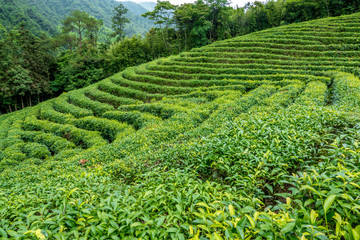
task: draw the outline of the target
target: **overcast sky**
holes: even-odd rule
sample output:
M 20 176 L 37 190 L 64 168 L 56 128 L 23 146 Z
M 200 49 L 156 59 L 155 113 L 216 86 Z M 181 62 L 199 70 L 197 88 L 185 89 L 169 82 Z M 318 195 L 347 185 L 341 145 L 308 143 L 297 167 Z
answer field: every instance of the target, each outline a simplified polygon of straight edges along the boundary
M 230 0 L 232 4 L 230 5 L 234 7 L 238 6 L 241 7 L 242 7 L 248 2 L 253 2 L 256 0 Z M 168 0 L 173 4 L 179 5 L 183 3 L 188 3 L 195 2 L 195 0 Z M 143 2 L 147 2 L 153 1 L 151 2 L 156 2 L 156 0 L 124 0 L 126 1 Z

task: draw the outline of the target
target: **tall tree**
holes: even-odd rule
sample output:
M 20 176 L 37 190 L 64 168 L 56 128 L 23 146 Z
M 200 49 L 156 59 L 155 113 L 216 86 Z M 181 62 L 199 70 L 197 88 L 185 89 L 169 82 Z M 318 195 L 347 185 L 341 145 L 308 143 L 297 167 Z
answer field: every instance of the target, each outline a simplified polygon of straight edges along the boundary
M 20 96 L 21 102 L 21 107 L 24 108 L 24 98 L 26 95 L 30 95 L 31 87 L 31 86 L 33 82 L 30 76 L 30 72 L 22 67 L 18 65 L 15 65 L 14 68 L 10 69 L 9 74 L 10 78 L 9 79 L 9 86 L 14 96 Z M 15 98 L 15 108 L 17 111 L 17 98 Z
M 228 0 L 206 0 L 205 2 L 209 7 L 210 12 L 209 16 L 209 20 L 211 23 L 211 27 L 209 31 L 209 39 L 211 42 L 217 40 L 218 40 L 218 34 L 221 30 L 222 32 L 226 31 L 224 28 L 226 25 L 227 20 L 225 15 L 227 15 L 227 10 L 231 7 L 228 7 L 230 3 Z M 221 34 L 224 35 L 224 33 Z
M 202 1 L 198 1 L 194 4 L 188 3 L 178 6 L 174 13 L 174 18 L 176 26 L 179 32 L 179 39 L 184 39 L 183 44 L 185 50 L 188 50 L 189 48 L 198 47 L 208 44 L 207 33 L 211 26 L 210 22 L 207 18 L 209 11 L 209 7 Z
M 84 40 L 84 35 L 87 36 L 92 44 L 96 44 L 97 40 L 97 33 L 102 26 L 103 24 L 102 20 L 99 20 L 95 18 L 87 13 L 83 11 L 76 10 L 71 13 L 63 22 L 63 26 L 62 30 L 63 34 L 68 34 L 75 33 L 77 36 L 77 44 L 80 49 L 82 48 L 83 38 Z
M 117 7 L 114 8 L 114 15 L 112 18 L 112 28 L 114 29 L 114 33 L 112 35 L 115 37 L 117 37 L 117 41 L 118 41 L 124 37 L 124 26 L 131 21 L 124 15 L 128 12 L 128 9 L 124 7 L 124 5 L 120 3 Z
M 160 28 L 164 27 L 163 28 L 162 34 L 165 47 L 168 52 L 169 50 L 169 46 L 167 38 L 168 38 L 168 31 L 169 27 L 173 24 L 173 18 L 172 18 L 174 11 L 176 8 L 176 6 L 171 4 L 169 1 L 164 1 L 158 0 L 156 5 L 153 11 L 142 14 L 143 17 L 146 17 L 150 19 L 155 21 L 155 24 L 159 25 Z
M 21 101 L 21 107 L 30 106 L 32 105 L 32 96 L 37 96 L 37 102 L 40 102 L 40 96 L 45 96 L 50 93 L 50 86 L 51 76 L 50 69 L 54 61 L 53 56 L 49 53 L 50 49 L 49 39 L 45 35 L 40 37 L 35 37 L 30 31 L 26 29 L 26 24 L 21 24 L 20 28 L 8 32 L 0 42 L 0 88 L 1 92 L 0 97 L 1 99 L 0 108 L 4 108 L 6 103 L 8 110 L 12 112 L 12 104 L 17 111 L 18 101 Z

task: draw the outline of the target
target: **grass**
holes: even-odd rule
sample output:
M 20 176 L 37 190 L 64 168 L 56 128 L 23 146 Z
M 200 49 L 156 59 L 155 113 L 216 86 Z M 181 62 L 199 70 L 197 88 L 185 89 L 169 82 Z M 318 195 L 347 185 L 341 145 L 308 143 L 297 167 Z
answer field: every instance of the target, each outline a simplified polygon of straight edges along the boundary
M 360 95 L 358 30 L 360 13 L 273 28 L 215 43 L 211 45 L 128 69 L 86 88 L 62 94 L 57 98 L 11 114 L 0 116 L 0 239 L 256 239 L 360 239 L 360 146 Z

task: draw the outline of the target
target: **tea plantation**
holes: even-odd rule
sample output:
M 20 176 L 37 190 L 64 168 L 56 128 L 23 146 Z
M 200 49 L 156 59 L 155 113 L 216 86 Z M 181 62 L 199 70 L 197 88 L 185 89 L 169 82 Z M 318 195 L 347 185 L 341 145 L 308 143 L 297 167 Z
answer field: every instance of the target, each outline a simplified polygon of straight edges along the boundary
M 360 14 L 345 16 L 283 26 L 215 43 L 211 45 L 126 70 L 87 88 L 66 93 L 42 104 L 0 117 L 0 239 L 250 239 L 341 239 L 360 240 L 360 234 L 360 41 Z

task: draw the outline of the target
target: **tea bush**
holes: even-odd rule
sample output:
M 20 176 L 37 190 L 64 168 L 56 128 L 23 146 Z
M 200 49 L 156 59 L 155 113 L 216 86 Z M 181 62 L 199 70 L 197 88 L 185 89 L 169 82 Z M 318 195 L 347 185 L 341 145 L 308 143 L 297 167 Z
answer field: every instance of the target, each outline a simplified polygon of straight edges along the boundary
M 126 70 L 86 88 L 69 92 L 49 101 L 0 117 L 0 239 L 191 239 L 196 240 L 247 239 L 331 239 L 360 240 L 360 117 L 359 40 L 360 14 L 344 16 L 282 26 L 226 40 Z

